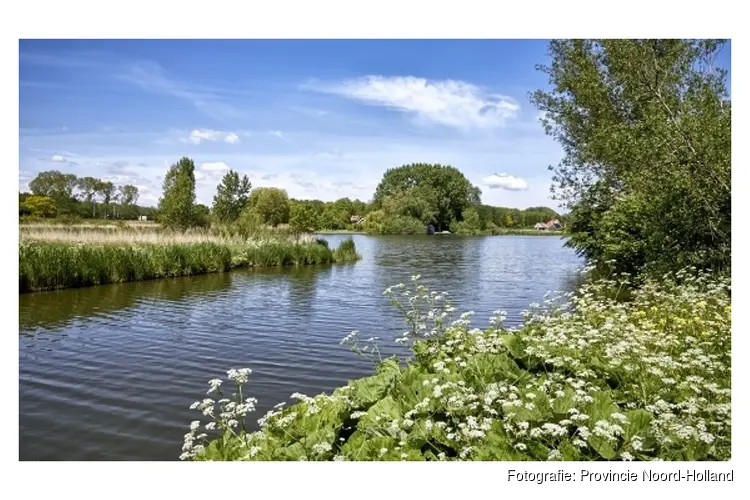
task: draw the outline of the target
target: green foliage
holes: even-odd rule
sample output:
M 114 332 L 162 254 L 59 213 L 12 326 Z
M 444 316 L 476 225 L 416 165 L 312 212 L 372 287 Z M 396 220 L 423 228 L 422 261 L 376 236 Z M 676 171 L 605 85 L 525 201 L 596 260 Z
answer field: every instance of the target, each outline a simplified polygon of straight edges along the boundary
M 731 265 L 731 102 L 726 89 L 726 72 L 712 64 L 723 44 L 720 40 L 555 40 L 550 45 L 551 65 L 539 68 L 549 76 L 552 91 L 535 91 L 531 100 L 544 114 L 545 131 L 563 145 L 565 156 L 555 170 L 555 195 L 571 208 L 571 245 L 592 261 L 608 261 L 617 269 L 633 273 L 645 270 L 659 272 L 691 265 L 715 270 Z
M 65 174 L 56 170 L 39 173 L 29 184 L 29 188 L 34 195 L 41 196 L 46 196 L 58 200 L 66 200 L 72 197 L 73 191 L 77 184 L 77 179 L 75 175 L 71 174 Z
M 195 194 L 195 177 L 194 172 L 195 168 L 193 160 L 183 157 L 169 168 L 163 183 L 163 194 L 159 202 L 159 221 L 165 228 L 184 230 L 194 225 L 196 220 L 194 212 L 196 195 Z
M 224 223 L 231 223 L 239 219 L 242 212 L 248 204 L 248 197 L 251 187 L 251 183 L 245 174 L 241 178 L 237 172 L 231 170 L 224 175 L 221 182 L 217 187 L 217 192 L 213 200 L 213 213 L 219 222 Z
M 132 185 L 125 185 L 119 187 L 120 193 L 120 200 L 122 204 L 127 206 L 136 204 L 139 196 L 139 191 L 137 187 Z
M 34 291 L 79 287 L 166 277 L 191 275 L 228 270 L 231 263 L 231 253 L 228 247 L 211 243 L 156 245 L 79 245 L 62 243 L 22 242 L 19 247 L 19 293 Z
M 341 230 L 346 229 L 349 225 L 351 216 L 347 210 L 336 208 L 336 204 L 328 204 L 319 218 L 319 227 L 322 228 L 332 230 Z
M 684 272 L 647 282 L 627 303 L 610 300 L 601 291 L 628 283 L 611 279 L 586 284 L 577 294 L 550 298 L 527 315 L 524 325 L 514 331 L 503 328 L 504 312 L 498 311 L 485 331 L 471 327 L 470 312 L 453 319 L 452 307 L 445 297 L 418 284 L 409 291 L 402 284 L 385 291 L 405 317 L 409 330 L 398 340 L 410 346 L 413 357 L 381 359 L 375 338 L 360 345 L 357 331 L 342 341 L 375 362 L 375 374 L 352 382 L 328 395 L 309 396 L 293 393 L 296 404 L 276 407 L 259 420 L 260 430 L 250 433 L 245 428 L 246 416 L 255 409 L 256 400 L 237 393 L 234 399 L 196 401 L 191 408 L 210 418 L 206 424 L 194 420 L 184 442 L 182 460 L 475 460 L 530 461 L 549 460 L 584 461 L 619 460 L 728 460 L 731 455 L 731 314 L 728 279 Z M 241 389 L 251 371 L 229 370 L 229 379 Z M 210 394 L 219 390 L 221 379 L 212 380 Z
M 448 227 L 452 221 L 459 220 L 464 209 L 479 204 L 481 191 L 470 183 L 458 169 L 448 166 L 418 163 L 387 170 L 376 189 L 373 200 L 375 205 L 385 210 L 387 214 L 415 217 L 424 222 L 434 221 L 438 231 Z M 389 210 L 397 210 L 391 214 Z
M 193 210 L 193 214 L 194 220 L 192 226 L 205 228 L 210 226 L 211 222 L 211 214 L 210 209 L 206 206 L 202 204 L 196 204 Z
M 33 195 L 25 197 L 24 201 L 21 201 L 19 207 L 19 214 L 32 217 L 45 218 L 57 217 L 57 208 L 53 199 L 47 196 L 39 196 Z
M 350 238 L 345 240 L 340 243 L 338 248 L 333 252 L 333 259 L 337 262 L 352 261 L 359 260 L 361 257 L 357 254 L 355 244 L 353 240 Z
M 462 220 L 451 225 L 451 232 L 462 235 L 476 235 L 485 233 L 482 228 L 480 218 L 476 208 L 472 207 L 465 210 L 462 214 Z
M 327 245 L 316 242 L 301 242 L 279 238 L 240 245 L 209 243 L 128 244 L 124 243 L 100 244 L 80 244 L 64 242 L 27 241 L 22 240 L 19 245 L 19 293 L 36 291 L 89 286 L 112 283 L 219 272 L 238 267 L 257 267 L 326 264 L 356 260 L 360 258 L 352 240 L 346 240 L 336 249 L 330 250 Z
M 289 225 L 291 230 L 296 233 L 312 233 L 320 229 L 319 226 L 319 218 L 314 208 L 309 205 L 304 204 L 294 203 L 291 208 L 291 212 L 289 220 Z
M 249 208 L 258 214 L 262 223 L 274 226 L 288 223 L 290 216 L 290 202 L 286 191 L 278 188 L 268 187 L 262 187 L 254 189 L 250 196 L 248 204 Z

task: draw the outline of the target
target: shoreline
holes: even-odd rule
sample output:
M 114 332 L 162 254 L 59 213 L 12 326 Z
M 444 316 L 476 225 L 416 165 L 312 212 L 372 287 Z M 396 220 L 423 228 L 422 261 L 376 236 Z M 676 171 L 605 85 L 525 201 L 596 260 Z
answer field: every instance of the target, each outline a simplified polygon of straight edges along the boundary
M 523 236 L 527 235 L 532 236 L 552 236 L 565 237 L 570 235 L 562 231 L 539 231 L 530 229 L 528 230 L 511 230 L 505 231 L 495 234 L 460 234 L 454 233 L 446 234 L 436 233 L 432 235 L 422 234 L 371 234 L 364 232 L 344 230 L 326 230 L 316 231 L 315 234 L 324 235 L 328 234 L 333 235 L 343 234 L 369 236 L 458 236 L 462 237 L 475 236 Z

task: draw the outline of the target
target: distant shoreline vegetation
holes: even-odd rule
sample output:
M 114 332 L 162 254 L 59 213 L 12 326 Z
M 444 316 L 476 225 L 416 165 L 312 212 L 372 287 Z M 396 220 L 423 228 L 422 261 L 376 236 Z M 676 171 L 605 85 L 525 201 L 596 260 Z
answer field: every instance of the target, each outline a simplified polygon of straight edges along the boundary
M 232 170 L 227 171 L 217 189 L 211 207 L 196 202 L 194 162 L 185 156 L 170 167 L 164 178 L 163 193 L 157 208 L 138 206 L 139 188 L 128 185 L 118 187 L 107 181 L 55 171 L 41 172 L 29 185 L 30 193 L 19 193 L 19 217 L 22 222 L 77 224 L 85 221 L 100 224 L 120 220 L 146 219 L 176 230 L 200 227 L 217 230 L 246 232 L 260 226 L 282 227 L 287 226 L 294 232 L 344 231 L 371 234 L 426 234 L 429 224 L 438 232 L 448 231 L 455 234 L 489 235 L 512 234 L 516 231 L 534 231 L 534 226 L 558 219 L 562 228 L 566 225 L 566 216 L 548 207 L 534 207 L 523 209 L 491 206 L 481 203 L 481 190 L 472 184 L 458 169 L 445 165 L 416 163 L 388 169 L 369 202 L 344 197 L 330 202 L 289 198 L 285 190 L 273 187 L 252 187 L 248 177 Z

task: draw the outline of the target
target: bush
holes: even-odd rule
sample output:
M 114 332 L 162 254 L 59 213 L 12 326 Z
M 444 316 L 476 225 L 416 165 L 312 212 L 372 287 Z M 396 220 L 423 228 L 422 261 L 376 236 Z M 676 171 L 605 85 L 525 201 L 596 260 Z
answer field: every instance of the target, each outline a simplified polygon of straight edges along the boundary
M 340 262 L 343 261 L 350 261 L 357 260 L 361 257 L 357 254 L 355 244 L 353 240 L 350 238 L 341 242 L 338 247 L 333 253 L 334 261 Z
M 381 359 L 376 338 L 361 342 L 356 331 L 342 341 L 375 362 L 376 372 L 325 395 L 310 397 L 295 392 L 291 397 L 299 402 L 289 407 L 278 406 L 259 420 L 260 431 L 248 432 L 245 417 L 255 409 L 256 399 L 239 396 L 251 370 L 229 370 L 228 379 L 238 389 L 232 399 L 221 391 L 221 379 L 208 382 L 220 401 L 208 397 L 190 407 L 211 418 L 207 424 L 194 420 L 185 439 L 181 459 L 210 460 L 577 460 L 729 460 L 731 453 L 731 316 L 729 279 L 682 272 L 647 283 L 626 302 L 612 300 L 599 292 L 628 285 L 624 280 L 602 280 L 585 286 L 578 292 L 548 299 L 540 306 L 533 306 L 522 327 L 513 331 L 503 327 L 504 312 L 498 311 L 485 331 L 470 327 L 471 311 L 452 321 L 453 308 L 444 296 L 419 285 L 407 292 L 402 284 L 386 291 L 407 319 L 410 328 L 398 341 L 410 346 L 412 357 Z

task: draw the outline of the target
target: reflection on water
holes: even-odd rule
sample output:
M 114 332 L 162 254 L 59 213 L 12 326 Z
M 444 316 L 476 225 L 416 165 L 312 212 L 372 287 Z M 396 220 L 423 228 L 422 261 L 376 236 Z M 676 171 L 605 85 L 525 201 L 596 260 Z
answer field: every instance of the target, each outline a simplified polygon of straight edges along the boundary
M 77 319 L 82 320 L 135 306 L 141 301 L 155 300 L 172 301 L 187 299 L 192 296 L 218 292 L 229 287 L 232 281 L 231 272 L 201 276 L 174 278 L 110 285 L 93 288 L 79 288 L 19 295 L 19 325 L 21 332 L 28 332 L 38 328 L 62 327 L 67 323 Z
M 259 401 L 257 418 L 295 391 L 316 395 L 369 372 L 371 366 L 338 342 L 354 328 L 388 342 L 403 331 L 403 321 L 382 291 L 419 273 L 428 287 L 449 292 L 459 310 L 473 309 L 477 323 L 484 326 L 495 309 L 507 309 L 509 324 L 520 322 L 520 312 L 552 290 L 567 289 L 581 262 L 555 237 L 369 237 L 357 235 L 354 240 L 364 260 L 344 265 L 234 271 L 230 273 L 19 295 L 20 457 L 24 460 L 174 460 L 180 453 L 183 433 L 193 416 L 187 406 L 205 393 L 207 379 L 223 375 L 228 368 L 250 366 L 253 370 L 249 390 Z M 327 235 L 332 248 L 347 236 Z M 383 350 L 394 353 L 396 346 L 389 342 Z

